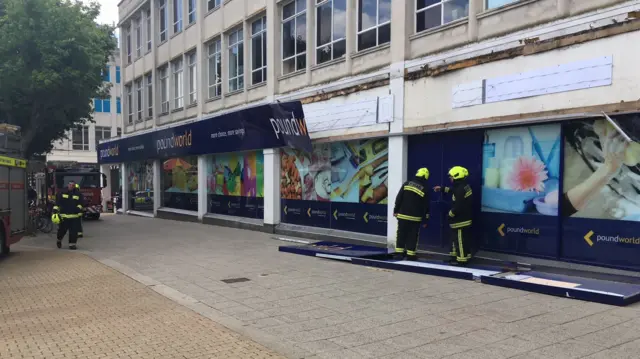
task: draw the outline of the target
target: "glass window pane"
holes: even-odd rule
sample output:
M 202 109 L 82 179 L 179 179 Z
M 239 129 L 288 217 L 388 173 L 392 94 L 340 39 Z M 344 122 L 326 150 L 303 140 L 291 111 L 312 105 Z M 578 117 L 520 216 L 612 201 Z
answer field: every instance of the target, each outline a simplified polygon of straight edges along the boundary
M 301 70 L 306 68 L 306 54 L 301 54 L 303 55 L 298 55 L 296 58 L 296 70 Z
M 424 8 L 441 2 L 441 0 L 416 0 L 416 9 L 419 10 Z
M 283 61 L 283 74 L 286 74 L 291 73 L 296 71 L 296 59 L 294 58 L 293 58 Z
M 334 24 L 333 37 L 334 40 L 342 38 L 345 38 L 346 34 L 346 0 L 334 0 L 333 19 Z
M 296 11 L 299 12 L 306 10 L 306 0 L 296 0 Z
M 283 7 L 282 15 L 282 19 L 285 20 L 294 15 L 295 13 L 295 2 L 291 2 Z
M 486 9 L 493 9 L 499 7 L 518 1 L 519 0 L 486 0 Z
M 263 56 L 262 51 L 262 36 L 258 36 L 253 38 L 252 39 L 252 69 L 257 69 L 263 66 L 262 61 Z
M 335 42 L 333 45 L 333 59 L 336 59 L 341 57 L 345 55 L 346 49 L 346 40 L 342 40 Z
M 390 41 L 390 24 L 386 24 L 378 28 L 378 45 L 380 45 L 391 42 Z
M 441 5 L 433 7 L 419 13 L 418 12 L 416 20 L 417 22 L 417 26 L 416 31 L 419 32 L 442 25 L 441 20 Z
M 363 29 L 367 29 L 376 25 L 376 9 L 378 0 L 359 0 L 358 9 L 359 9 L 358 16 L 358 31 L 362 31 Z
M 375 47 L 377 44 L 376 36 L 377 30 L 376 28 L 372 28 L 374 29 L 369 30 L 358 35 L 358 46 L 357 50 L 360 51 L 370 48 Z
M 468 16 L 469 0 L 451 0 L 443 4 L 443 24 L 444 24 L 464 18 Z
M 255 21 L 252 24 L 252 35 L 254 35 L 262 31 L 262 19 Z
M 252 84 L 258 84 L 262 82 L 263 82 L 262 74 L 262 70 L 258 70 L 260 71 L 254 71 L 252 74 Z
M 295 25 L 295 20 L 291 20 L 284 23 L 283 26 L 282 37 L 283 59 L 289 58 L 295 54 L 295 43 L 296 41 L 294 23 Z
M 268 36 L 264 35 L 260 38 L 262 38 L 262 48 L 263 66 L 267 66 L 267 37 Z
M 316 50 L 316 62 L 319 64 L 326 62 L 330 60 L 331 60 L 331 45 L 327 45 L 323 47 Z
M 306 39 L 307 41 L 306 32 L 306 15 L 301 15 L 296 18 L 296 55 L 306 51 Z
M 378 24 L 386 22 L 391 20 L 391 0 L 379 0 L 378 20 Z
M 332 15 L 331 2 L 329 2 L 317 8 L 317 16 L 316 20 L 317 46 L 323 45 L 331 42 L 332 20 Z

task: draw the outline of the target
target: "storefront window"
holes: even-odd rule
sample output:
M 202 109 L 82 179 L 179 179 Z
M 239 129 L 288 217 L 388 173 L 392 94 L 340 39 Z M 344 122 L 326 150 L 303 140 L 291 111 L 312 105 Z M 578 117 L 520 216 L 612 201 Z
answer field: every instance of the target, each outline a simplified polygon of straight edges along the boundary
M 153 211 L 153 161 L 149 160 L 150 161 L 134 162 L 127 165 L 128 175 L 129 207 L 130 210 L 143 211 Z
M 252 151 L 250 152 L 212 155 L 207 157 L 207 182 L 208 212 L 218 214 L 255 218 L 263 218 L 264 210 L 264 164 L 262 151 Z
M 312 153 L 305 153 L 288 148 L 282 150 L 281 161 L 281 193 L 284 222 L 296 224 L 383 235 L 386 233 L 388 184 L 388 143 L 386 138 L 315 145 Z
M 179 157 L 162 160 L 162 187 L 163 193 L 162 206 L 164 207 L 194 211 L 198 210 L 197 194 L 198 190 L 198 179 L 197 156 L 190 156 L 186 157 Z

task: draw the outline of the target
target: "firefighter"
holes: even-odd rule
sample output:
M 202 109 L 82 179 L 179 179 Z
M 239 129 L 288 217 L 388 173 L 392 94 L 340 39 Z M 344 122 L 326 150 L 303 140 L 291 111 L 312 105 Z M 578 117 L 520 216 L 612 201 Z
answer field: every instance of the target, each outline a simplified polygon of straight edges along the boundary
M 472 190 L 467 181 L 469 173 L 466 168 L 459 166 L 453 166 L 448 173 L 453 188 L 444 187 L 444 193 L 452 192 L 452 207 L 448 213 L 450 232 L 452 247 L 450 254 L 452 263 L 465 264 L 471 259 L 471 229 L 473 213 L 473 203 Z M 441 186 L 435 186 L 433 190 L 437 192 L 442 189 Z
M 57 235 L 57 247 L 61 249 L 62 241 L 68 230 L 69 234 L 69 249 L 74 250 L 77 248 L 77 241 L 80 224 L 80 219 L 82 215 L 83 203 L 83 195 L 76 190 L 74 181 L 70 181 L 66 189 L 59 192 L 57 196 L 55 205 L 53 208 L 52 222 L 59 224 Z
M 417 172 L 414 179 L 404 183 L 397 196 L 393 213 L 398 221 L 396 244 L 395 250 L 394 259 L 399 260 L 403 259 L 406 255 L 407 260 L 417 260 L 416 252 L 421 222 L 429 219 L 429 194 L 427 191 L 429 172 L 427 168 L 420 168 Z M 424 228 L 427 226 L 425 221 Z
M 76 237 L 80 238 L 83 238 L 83 224 L 82 226 L 83 217 L 82 212 L 81 215 L 79 219 L 78 236 Z M 74 193 L 75 191 L 76 195 L 81 195 L 80 189 L 80 185 L 76 183 L 75 186 Z

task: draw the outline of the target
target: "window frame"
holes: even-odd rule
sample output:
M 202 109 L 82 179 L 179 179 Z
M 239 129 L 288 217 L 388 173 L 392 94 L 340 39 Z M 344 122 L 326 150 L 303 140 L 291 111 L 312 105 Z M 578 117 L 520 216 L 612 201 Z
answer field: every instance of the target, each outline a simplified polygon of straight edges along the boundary
M 222 43 L 221 39 L 217 39 L 212 41 L 207 44 L 207 60 L 208 76 L 207 80 L 208 88 L 208 99 L 213 99 L 218 98 L 222 96 L 222 56 L 221 58 L 222 50 Z M 215 71 L 214 83 L 213 84 L 210 82 L 211 78 L 212 64 L 212 60 L 214 68 L 213 71 Z M 213 92 L 214 96 L 211 96 L 212 92 L 212 88 L 214 88 Z M 219 65 L 221 71 L 217 71 Z M 213 48 L 214 52 L 212 54 L 211 49 Z
M 105 113 L 111 113 L 111 109 L 110 104 L 111 106 L 110 98 L 103 98 L 105 99 L 101 99 L 102 103 L 102 112 Z
M 173 6 L 172 11 L 173 9 L 173 34 L 176 34 L 182 32 L 183 26 L 182 22 L 183 18 L 182 0 L 173 0 L 172 2 Z
M 207 10 L 208 12 L 218 8 L 221 6 L 221 0 L 207 0 Z M 209 5 L 214 4 L 213 8 Z
M 267 51 L 266 47 L 267 43 L 267 20 L 266 15 L 251 22 L 251 67 L 251 84 L 254 85 L 260 84 L 266 82 L 267 71 Z M 262 66 L 255 69 L 254 59 L 255 54 L 254 39 L 260 38 L 261 50 Z M 254 74 L 257 72 L 261 72 L 261 76 L 262 80 L 254 83 Z M 261 22 L 261 27 L 259 31 L 255 32 L 253 25 L 258 22 Z
M 148 118 L 152 118 L 153 116 L 153 77 L 151 71 L 144 76 L 145 86 L 145 88 L 147 92 L 147 114 Z
M 240 91 L 244 89 L 244 29 L 240 27 L 228 33 L 227 37 L 228 41 L 227 52 L 228 50 L 228 92 L 231 93 Z M 232 75 L 232 67 L 231 65 L 233 48 L 237 48 L 236 64 L 235 65 L 236 73 Z M 232 89 L 231 83 L 236 82 L 235 88 Z M 232 42 L 232 36 L 235 36 L 236 41 Z
M 436 3 L 432 4 L 420 9 L 417 9 L 418 4 L 417 0 L 416 0 L 414 8 L 414 30 L 416 34 L 431 30 L 452 23 L 469 17 L 468 12 L 467 15 L 451 21 L 444 23 L 444 4 L 451 2 L 456 0 L 440 0 Z M 430 9 L 440 6 L 440 19 L 441 21 L 439 25 L 431 27 L 418 31 L 418 17 L 419 13 L 425 12 Z M 470 5 L 470 0 L 466 0 L 468 8 Z
M 283 4 L 280 8 L 281 28 L 280 50 L 281 64 L 281 74 L 285 75 L 303 70 L 303 68 L 298 68 L 298 62 L 296 61 L 299 56 L 305 56 L 305 70 L 308 65 L 306 61 L 306 56 L 308 49 L 308 45 L 306 37 L 308 35 L 305 28 L 305 51 L 298 53 L 297 41 L 294 40 L 294 53 L 291 57 L 284 58 L 284 34 L 285 36 L 284 27 L 286 22 L 293 21 L 294 23 L 295 35 L 296 39 L 298 37 L 297 28 L 297 22 L 300 17 L 304 16 L 306 25 L 308 20 L 306 2 L 304 10 L 298 10 L 298 0 L 293 0 Z M 294 14 L 284 19 L 284 8 L 294 2 Z M 285 72 L 285 68 L 284 63 L 290 60 L 294 60 L 295 67 L 293 71 Z
M 126 103 L 128 125 L 133 125 L 133 110 L 132 106 L 133 100 L 133 96 L 132 89 L 133 85 L 134 84 L 130 83 L 125 85 Z
M 346 56 L 346 27 L 348 19 L 345 18 L 345 36 L 337 39 L 334 38 L 335 34 L 335 9 L 334 0 L 317 0 L 315 6 L 315 24 L 314 28 L 316 37 L 315 40 L 315 59 L 316 65 L 318 65 L 338 59 Z M 330 42 L 319 45 L 319 40 L 321 28 L 318 24 L 321 20 L 319 14 L 320 8 L 327 4 L 330 4 L 331 10 L 331 27 Z M 334 52 L 335 44 L 343 41 L 344 45 L 345 53 L 339 57 L 335 57 Z M 330 47 L 330 58 L 319 63 L 320 56 L 317 55 L 326 47 Z M 344 5 L 348 6 L 348 0 L 346 0 Z
M 143 121 L 143 102 L 144 98 L 143 93 L 143 79 L 144 78 L 140 77 L 134 80 L 134 86 L 136 94 L 136 117 L 135 119 L 136 123 L 144 122 Z
M 188 24 L 190 25 L 195 23 L 196 21 L 196 12 L 197 6 L 196 1 L 198 0 L 187 0 L 188 2 Z
M 71 134 L 72 140 L 72 150 L 79 151 L 90 151 L 89 144 L 89 126 L 81 125 L 73 129 Z M 76 143 L 77 138 L 76 131 L 80 131 L 80 142 Z
M 159 0 L 159 29 L 160 43 L 167 41 L 168 37 L 168 21 L 167 0 Z
M 140 58 L 142 55 L 142 23 L 143 17 L 141 16 L 137 19 L 133 21 L 135 21 L 136 41 L 136 58 Z
M 158 73 L 159 73 L 158 77 L 160 92 L 160 114 L 164 114 L 169 113 L 170 109 L 170 103 L 169 80 L 169 64 L 166 64 L 158 68 Z
M 187 60 L 188 74 L 188 94 L 189 96 L 188 101 L 189 101 L 188 105 L 193 105 L 197 104 L 197 54 L 195 50 L 185 55 Z
M 171 68 L 171 78 L 174 90 L 173 95 L 173 109 L 175 110 L 179 109 L 184 108 L 184 60 L 181 56 L 170 62 Z
M 116 83 L 119 84 L 121 83 L 121 70 L 120 66 L 116 66 Z
M 130 25 L 126 32 L 126 40 L 125 38 L 126 43 L 127 57 L 127 63 L 130 64 L 131 64 L 132 60 L 132 54 L 131 35 L 131 27 Z
M 375 25 L 365 29 L 359 30 L 361 25 L 362 12 L 361 5 L 363 0 L 358 0 L 356 7 L 356 52 L 364 51 L 368 49 L 374 48 L 380 46 L 384 44 L 390 43 L 390 35 L 388 42 L 380 43 L 380 29 L 384 26 L 389 26 L 389 34 L 391 30 L 391 12 L 389 15 L 389 20 L 384 22 L 380 23 L 380 2 L 383 0 L 376 0 L 376 23 Z M 376 35 L 376 45 L 371 47 L 360 49 L 360 35 L 361 35 L 375 29 Z M 392 0 L 387 0 L 390 2 Z M 391 10 L 391 3 L 390 8 Z
M 111 139 L 111 127 L 105 126 L 95 126 L 94 131 L 94 137 L 96 145 L 96 148 L 99 144 L 101 139 L 102 140 Z M 105 137 L 105 134 L 107 134 L 107 137 Z M 97 135 L 100 134 L 100 136 Z
M 147 47 L 146 51 L 148 52 L 151 51 L 152 47 L 152 39 L 153 35 L 151 17 L 151 13 L 152 15 L 151 9 L 147 9 L 145 13 L 146 19 L 146 34 L 147 40 L 146 38 Z
M 121 99 L 120 97 L 116 97 L 116 112 L 117 114 L 121 114 L 122 112 L 122 108 Z
M 101 99 L 96 97 L 93 100 L 94 113 L 101 113 L 103 112 L 102 108 L 103 108 Z
M 110 65 L 106 65 L 105 69 L 103 71 L 103 81 L 105 82 L 109 82 L 111 81 L 110 72 Z

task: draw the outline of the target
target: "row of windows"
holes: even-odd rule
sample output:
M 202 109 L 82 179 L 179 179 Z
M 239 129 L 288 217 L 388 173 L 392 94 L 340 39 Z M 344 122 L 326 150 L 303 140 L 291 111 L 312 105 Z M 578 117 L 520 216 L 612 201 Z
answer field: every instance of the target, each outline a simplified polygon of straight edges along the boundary
M 102 72 L 103 81 L 108 82 L 112 81 L 111 80 L 110 71 L 110 67 L 111 66 L 107 65 L 105 71 Z M 121 73 L 120 66 L 116 66 L 116 74 L 115 72 L 116 78 L 116 83 L 118 83 L 118 85 L 121 81 Z
M 94 112 L 99 113 L 110 113 L 111 111 L 111 100 L 109 99 L 104 99 L 94 98 L 93 103 L 94 101 Z M 120 97 L 116 97 L 116 111 L 119 115 L 121 112 L 121 101 Z
M 89 126 L 80 126 L 72 130 L 70 139 L 72 144 L 72 150 L 88 151 L 90 150 L 89 143 Z M 98 145 L 100 140 L 103 140 L 111 138 L 111 127 L 99 126 L 95 126 L 95 140 L 96 146 Z M 122 128 L 117 128 L 117 137 L 121 136 L 122 132 Z

